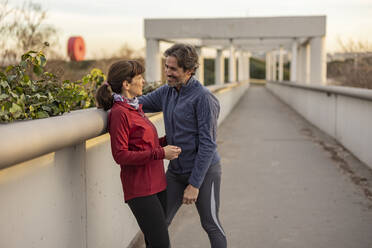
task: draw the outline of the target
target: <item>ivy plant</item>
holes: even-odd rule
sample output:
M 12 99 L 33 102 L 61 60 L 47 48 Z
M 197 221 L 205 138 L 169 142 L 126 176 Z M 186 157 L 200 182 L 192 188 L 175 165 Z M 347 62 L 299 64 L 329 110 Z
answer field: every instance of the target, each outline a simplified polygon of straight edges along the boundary
M 101 70 L 95 68 L 80 80 L 73 82 L 66 80 L 61 82 L 54 74 L 45 71 L 45 67 L 47 60 L 42 52 L 30 51 L 21 56 L 20 64 L 12 65 L 0 70 L 0 123 L 12 122 L 16 120 L 35 119 L 57 116 L 73 110 L 95 107 L 95 95 L 97 88 L 101 86 L 106 79 L 106 77 Z M 143 88 L 143 94 L 147 94 L 163 84 L 159 82 L 149 83 Z
M 67 80 L 60 82 L 56 76 L 44 70 L 47 60 L 42 52 L 30 51 L 23 55 L 19 64 L 6 67 L 4 70 L 0 70 L 0 122 L 10 122 L 16 120 L 45 118 L 59 115 L 72 110 L 88 108 L 95 106 L 95 100 L 94 96 L 96 89 L 105 81 L 105 75 L 98 69 L 94 69 L 80 80 L 76 82 L 71 82 Z

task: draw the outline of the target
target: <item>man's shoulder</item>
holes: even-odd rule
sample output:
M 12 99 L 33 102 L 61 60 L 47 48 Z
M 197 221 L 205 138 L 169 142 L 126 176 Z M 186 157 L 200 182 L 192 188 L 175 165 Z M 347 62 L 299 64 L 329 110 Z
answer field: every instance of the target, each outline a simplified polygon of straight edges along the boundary
M 196 92 L 198 92 L 198 95 L 212 94 L 210 90 L 202 84 L 199 80 L 195 79 L 193 80 L 195 80 L 193 86 L 193 90 Z
M 195 87 L 194 90 L 196 93 L 199 99 L 200 98 L 216 98 L 213 93 L 212 93 L 210 89 L 203 85 L 198 81 L 198 83 Z
M 163 84 L 165 85 L 162 85 L 154 90 L 150 92 L 145 95 L 144 96 L 155 93 L 156 94 L 163 94 L 165 92 L 169 91 L 169 87 L 170 88 L 167 84 Z
M 170 90 L 172 88 L 167 84 L 165 84 L 161 86 L 156 89 L 155 91 L 164 92 L 166 92 Z

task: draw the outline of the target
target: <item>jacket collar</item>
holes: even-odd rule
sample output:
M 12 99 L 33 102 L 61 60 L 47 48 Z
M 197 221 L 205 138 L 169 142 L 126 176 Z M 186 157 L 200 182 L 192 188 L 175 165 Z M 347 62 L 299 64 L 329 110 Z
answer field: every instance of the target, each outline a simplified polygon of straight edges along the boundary
M 193 89 L 197 87 L 198 83 L 198 80 L 193 76 L 191 76 L 187 83 L 182 85 L 180 89 L 179 93 L 185 94 L 189 92 Z M 173 87 L 175 91 L 176 90 L 177 92 L 177 89 Z

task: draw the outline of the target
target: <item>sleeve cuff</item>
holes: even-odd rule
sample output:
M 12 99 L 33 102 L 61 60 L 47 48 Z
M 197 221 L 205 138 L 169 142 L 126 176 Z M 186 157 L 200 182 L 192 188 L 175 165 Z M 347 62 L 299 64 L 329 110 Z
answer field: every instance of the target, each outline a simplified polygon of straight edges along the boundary
M 197 182 L 192 176 L 189 178 L 189 184 L 190 184 L 196 188 L 198 188 L 199 189 L 202 183 L 201 182 Z
M 163 147 L 160 147 L 156 149 L 155 152 L 155 158 L 156 160 L 160 160 L 165 158 L 165 152 Z

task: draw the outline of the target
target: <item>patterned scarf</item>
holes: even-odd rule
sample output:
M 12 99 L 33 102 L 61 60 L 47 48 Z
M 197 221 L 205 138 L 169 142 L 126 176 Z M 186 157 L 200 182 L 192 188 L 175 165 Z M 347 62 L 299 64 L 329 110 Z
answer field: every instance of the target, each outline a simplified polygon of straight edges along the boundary
M 122 95 L 115 93 L 113 93 L 114 102 L 119 101 L 124 102 L 135 108 L 137 111 L 139 107 L 139 102 L 137 97 L 135 97 L 132 99 L 127 98 L 122 96 Z

